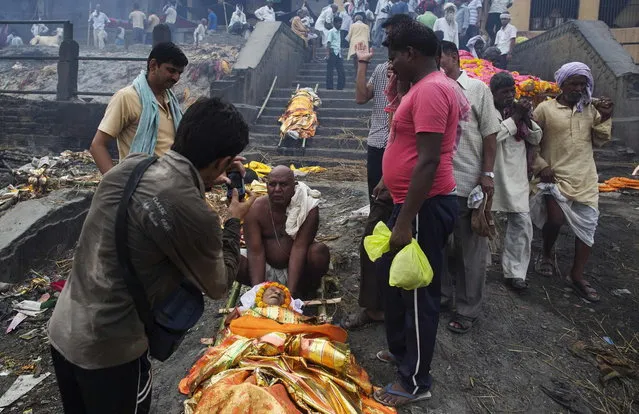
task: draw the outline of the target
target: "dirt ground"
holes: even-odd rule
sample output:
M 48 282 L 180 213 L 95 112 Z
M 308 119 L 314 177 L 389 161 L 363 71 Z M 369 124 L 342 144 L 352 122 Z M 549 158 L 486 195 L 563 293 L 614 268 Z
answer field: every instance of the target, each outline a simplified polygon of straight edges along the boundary
M 432 400 L 402 409 L 400 413 L 597 413 L 629 413 L 638 411 L 638 379 L 613 379 L 603 388 L 594 358 L 580 358 L 570 350 L 577 341 L 604 346 L 603 337 L 609 337 L 616 346 L 608 346 L 631 360 L 634 373 L 638 372 L 639 352 L 639 199 L 636 193 L 606 196 L 601 199 L 601 215 L 595 248 L 587 267 L 588 277 L 603 298 L 599 304 L 586 303 L 572 292 L 559 277 L 543 278 L 534 273 L 532 263 L 529 272 L 530 290 L 527 296 L 516 295 L 503 286 L 498 254 L 494 255 L 488 278 L 485 301 L 479 325 L 466 335 L 457 337 L 444 327 L 451 315 L 442 313 L 432 371 L 435 380 Z M 322 192 L 320 238 L 326 239 L 334 257 L 332 274 L 339 280 L 336 296 L 343 297 L 343 303 L 329 310 L 337 322 L 345 313 L 356 309 L 359 281 L 358 247 L 364 219 L 348 218 L 350 213 L 367 203 L 366 186 L 362 181 L 334 181 L 335 177 L 320 175 L 308 177 L 308 183 Z M 195 361 L 202 347 L 199 339 L 213 336 L 218 326 L 217 309 L 223 305 L 221 301 L 208 301 L 204 317 L 188 335 L 177 353 L 165 362 L 154 364 L 153 413 L 181 413 L 184 397 L 177 392 L 177 384 Z M 27 340 L 18 337 L 35 328 L 42 329 L 50 311 L 38 319 L 29 318 L 10 334 L 3 333 L 8 321 L 5 313 L 9 301 L 1 300 L 2 338 L 0 342 L 0 393 L 4 392 L 20 373 L 32 373 L 34 360 L 41 358 L 34 368 L 40 372 L 53 372 L 43 331 L 35 338 Z M 381 386 L 394 380 L 394 368 L 375 359 L 375 353 L 385 347 L 384 326 L 376 325 L 352 332 L 349 341 L 353 353 L 369 373 L 373 384 Z M 53 375 L 4 412 L 12 413 L 61 413 L 61 405 Z M 556 259 L 563 275 L 567 274 L 572 256 L 573 238 L 566 229 L 559 238 Z M 38 270 L 42 275 L 55 275 L 65 272 L 53 263 L 49 268 Z M 539 235 L 535 236 L 533 259 L 539 251 Z M 627 289 L 631 294 L 613 295 L 614 289 Z M 564 402 L 563 406 L 554 401 L 549 394 Z

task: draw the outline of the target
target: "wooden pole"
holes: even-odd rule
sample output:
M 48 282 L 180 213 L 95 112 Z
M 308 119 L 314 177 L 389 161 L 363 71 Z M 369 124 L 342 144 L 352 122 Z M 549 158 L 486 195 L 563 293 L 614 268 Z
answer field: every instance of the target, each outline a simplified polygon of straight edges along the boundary
M 228 22 L 226 6 L 226 1 L 224 0 L 222 0 L 223 7 L 223 11 L 225 19 L 225 24 L 227 32 L 228 32 L 229 28 L 228 26 Z
M 226 308 L 234 308 L 237 302 L 241 288 L 241 284 L 237 281 L 234 281 L 231 288 L 229 292 L 229 297 L 226 304 Z M 223 317 L 218 328 L 218 333 L 215 345 L 218 345 L 222 337 L 221 337 L 220 333 L 223 332 L 225 319 Z
M 267 104 L 269 100 L 275 85 L 278 77 L 276 76 L 275 76 L 269 91 L 267 95 L 257 116 L 255 121 L 257 121 L 260 117 Z
M 327 299 L 316 299 L 312 300 L 304 301 L 304 306 L 306 307 L 341 303 L 342 297 Z M 222 308 L 218 310 L 218 314 L 227 314 L 231 313 L 234 309 L 234 307 L 226 308 Z
M 90 20 L 88 24 L 87 35 L 87 47 L 91 46 L 90 45 L 90 35 L 91 27 L 91 23 Z M 92 5 L 90 0 L 89 5 L 89 13 L 91 17 L 92 9 Z

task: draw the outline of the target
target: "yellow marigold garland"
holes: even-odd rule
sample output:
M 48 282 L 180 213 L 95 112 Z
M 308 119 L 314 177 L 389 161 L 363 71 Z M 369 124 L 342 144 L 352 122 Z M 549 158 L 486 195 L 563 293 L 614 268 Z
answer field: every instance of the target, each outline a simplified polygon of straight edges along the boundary
M 284 292 L 285 296 L 284 302 L 282 303 L 281 307 L 288 308 L 291 306 L 292 298 L 289 289 L 285 286 L 279 283 L 272 281 L 263 284 L 257 292 L 255 300 L 255 306 L 261 308 L 266 307 L 271 305 L 264 303 L 263 298 L 264 293 L 268 288 L 273 287 L 281 289 Z

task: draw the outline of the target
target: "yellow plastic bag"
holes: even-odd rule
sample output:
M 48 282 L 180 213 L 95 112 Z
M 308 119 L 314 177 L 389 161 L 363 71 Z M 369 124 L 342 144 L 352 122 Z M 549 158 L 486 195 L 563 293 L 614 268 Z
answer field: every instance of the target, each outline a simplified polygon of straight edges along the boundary
M 415 239 L 412 239 L 411 243 L 403 248 L 393 259 L 390 270 L 389 285 L 402 288 L 408 290 L 413 290 L 419 288 L 428 286 L 432 281 L 433 275 L 433 270 L 425 254 Z M 390 238 L 392 233 L 383 222 L 378 222 L 372 234 L 364 239 L 364 248 L 370 260 L 374 262 L 379 259 L 382 255 L 390 251 Z
M 384 222 L 379 221 L 376 225 L 371 235 L 364 238 L 364 248 L 370 260 L 374 262 L 380 258 L 384 254 L 391 250 L 389 243 L 391 235 L 391 232 Z
M 402 288 L 408 290 L 413 290 L 419 288 L 428 286 L 432 281 L 433 277 L 433 271 L 428 259 L 416 240 L 412 239 L 411 243 L 403 248 L 393 259 L 390 270 L 389 285 Z

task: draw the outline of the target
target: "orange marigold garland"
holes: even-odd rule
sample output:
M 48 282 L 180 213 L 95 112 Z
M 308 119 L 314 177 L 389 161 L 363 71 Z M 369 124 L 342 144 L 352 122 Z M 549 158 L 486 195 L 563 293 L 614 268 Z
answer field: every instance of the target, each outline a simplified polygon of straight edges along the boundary
M 257 292 L 255 300 L 255 306 L 261 308 L 271 306 L 263 302 L 263 296 L 265 292 L 268 288 L 273 287 L 280 289 L 284 292 L 285 296 L 284 302 L 282 303 L 281 307 L 288 308 L 290 307 L 292 301 L 292 297 L 288 288 L 282 284 L 272 281 L 263 284 Z

